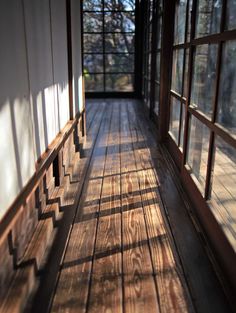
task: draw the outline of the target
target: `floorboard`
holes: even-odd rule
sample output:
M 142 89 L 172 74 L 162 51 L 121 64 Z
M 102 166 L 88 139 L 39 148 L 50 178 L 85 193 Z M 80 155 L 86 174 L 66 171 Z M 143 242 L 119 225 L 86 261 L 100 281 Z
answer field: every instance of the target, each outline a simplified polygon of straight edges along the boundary
M 84 152 L 85 159 L 89 157 L 89 166 L 82 186 L 79 204 L 71 223 L 57 275 L 57 280 L 51 298 L 46 299 L 44 312 L 75 313 L 113 312 L 118 313 L 141 313 L 230 312 L 224 295 L 202 246 L 195 233 L 190 219 L 184 212 L 184 205 L 172 180 L 160 152 L 143 116 L 138 102 L 133 100 L 94 100 L 89 102 L 89 109 L 87 113 L 87 127 L 88 131 Z M 173 207 L 176 198 L 176 208 Z

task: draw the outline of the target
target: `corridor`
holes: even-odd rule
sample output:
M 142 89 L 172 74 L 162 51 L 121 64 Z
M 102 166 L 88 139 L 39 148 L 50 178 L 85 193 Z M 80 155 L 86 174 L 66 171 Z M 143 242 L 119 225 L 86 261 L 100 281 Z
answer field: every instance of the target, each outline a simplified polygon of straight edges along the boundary
M 58 272 L 53 277 L 52 270 L 46 268 L 41 275 L 41 282 L 32 305 L 27 308 L 31 312 L 124 312 L 131 313 L 151 312 L 230 312 L 230 308 L 200 239 L 186 211 L 179 212 L 178 206 L 173 213 L 170 207 L 165 208 L 161 199 L 166 197 L 160 193 L 160 182 L 169 174 L 159 150 L 152 144 L 155 139 L 151 132 L 138 101 L 130 100 L 91 100 L 86 102 L 87 112 L 87 138 L 84 148 L 84 155 L 78 162 L 77 171 L 84 166 L 80 162 L 87 159 L 88 165 L 79 203 L 74 216 L 70 217 L 70 225 Z M 173 182 L 169 181 L 169 198 L 176 198 Z M 173 214 L 179 214 L 173 226 Z M 75 172 L 71 174 L 74 179 L 79 174 Z M 156 160 L 160 163 L 158 167 L 153 166 Z M 53 251 L 61 249 L 54 244 Z M 177 201 L 176 206 L 180 205 L 181 200 Z M 54 260 L 51 267 L 56 267 Z M 161 171 L 163 176 L 159 177 Z M 63 223 L 60 227 L 65 227 Z M 177 224 L 181 221 L 182 225 Z
M 0 313 L 230 313 L 236 310 L 236 58 L 236 0 L 164 0 L 23 0 L 19 1 L 0 1 L 0 82 L 0 305 Z

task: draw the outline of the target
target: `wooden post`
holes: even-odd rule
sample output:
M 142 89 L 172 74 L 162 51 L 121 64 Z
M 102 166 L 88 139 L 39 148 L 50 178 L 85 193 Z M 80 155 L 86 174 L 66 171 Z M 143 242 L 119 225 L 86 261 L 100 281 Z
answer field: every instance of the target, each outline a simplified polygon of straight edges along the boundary
M 158 138 L 160 142 L 164 142 L 166 140 L 168 132 L 169 116 L 169 107 L 170 85 L 171 81 L 172 61 L 172 50 L 174 31 L 175 4 L 175 1 L 168 0 L 164 2 L 163 25 L 163 37 L 165 37 L 165 40 L 162 40 L 161 61 L 160 86 L 160 102 L 158 122 L 159 127 L 158 132 Z

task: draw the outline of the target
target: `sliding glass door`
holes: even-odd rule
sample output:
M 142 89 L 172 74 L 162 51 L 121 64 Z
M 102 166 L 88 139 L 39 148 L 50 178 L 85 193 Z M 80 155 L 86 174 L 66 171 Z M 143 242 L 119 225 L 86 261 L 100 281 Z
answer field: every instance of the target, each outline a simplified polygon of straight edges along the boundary
M 236 1 L 231 0 L 225 1 L 208 1 L 204 0 L 194 1 L 181 0 L 176 3 L 172 69 L 172 78 L 170 96 L 169 143 L 175 157 L 179 155 L 178 165 L 182 170 L 187 187 L 196 200 L 197 196 L 196 188 L 214 216 L 234 250 L 236 251 L 236 99 Z M 190 186 L 195 185 L 195 189 Z M 204 215 L 203 211 L 199 210 Z

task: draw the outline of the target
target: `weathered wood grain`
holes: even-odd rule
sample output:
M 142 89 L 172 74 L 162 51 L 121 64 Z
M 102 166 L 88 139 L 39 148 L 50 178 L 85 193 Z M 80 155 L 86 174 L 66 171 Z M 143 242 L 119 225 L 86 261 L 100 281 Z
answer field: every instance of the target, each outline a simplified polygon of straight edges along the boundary
M 134 157 L 131 133 L 129 129 L 126 106 L 122 106 L 121 131 L 121 169 L 127 173 L 121 175 L 122 197 L 122 222 L 123 244 L 123 260 L 124 282 L 124 305 L 126 312 L 159 312 L 158 298 L 155 283 L 153 277 L 153 270 L 148 241 L 147 234 L 143 212 L 140 192 L 136 170 L 135 158 Z M 129 153 L 128 160 L 126 150 Z
M 150 127 L 147 120 L 144 115 L 142 110 L 141 103 L 137 101 L 132 103 L 129 107 L 130 115 L 134 115 L 139 129 L 144 137 L 147 145 L 150 151 L 151 157 L 154 164 L 158 180 L 159 180 L 160 190 L 165 207 L 168 213 L 168 219 L 177 249 L 178 253 L 180 257 L 183 271 L 188 279 L 188 287 L 194 307 L 197 311 L 206 312 L 212 311 L 217 312 L 230 312 L 231 310 L 215 273 L 212 265 L 206 254 L 206 252 L 188 213 L 185 201 L 182 196 L 177 187 L 172 174 L 164 156 L 161 147 L 157 145 L 157 141 L 152 132 L 152 126 Z

